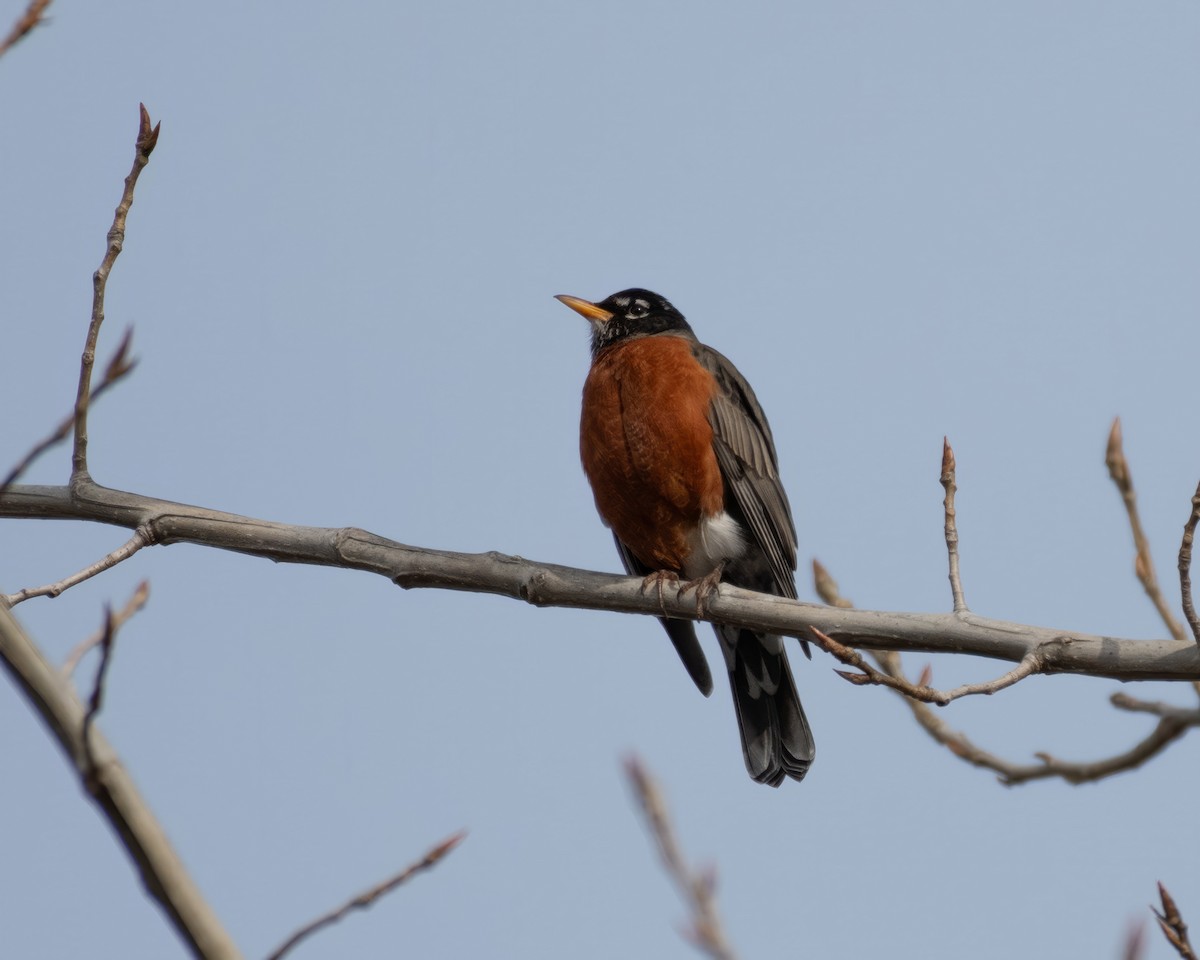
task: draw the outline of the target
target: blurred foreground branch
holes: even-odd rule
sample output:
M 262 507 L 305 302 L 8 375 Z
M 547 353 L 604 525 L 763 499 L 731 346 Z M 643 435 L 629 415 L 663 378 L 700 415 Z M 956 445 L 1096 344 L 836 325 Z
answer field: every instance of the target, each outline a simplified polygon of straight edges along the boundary
M 1160 929 L 1167 940 L 1183 960 L 1197 960 L 1197 956 L 1189 940 L 1188 928 L 1174 900 L 1164 885 L 1159 881 L 1158 886 L 1162 908 L 1161 912 L 1153 907 L 1150 907 L 1159 924 Z
M 79 701 L 66 678 L 46 661 L 4 604 L 0 602 L 0 661 L 41 717 L 70 762 L 86 792 L 108 820 L 139 871 L 146 891 L 159 903 L 194 955 L 214 960 L 242 956 L 191 879 L 164 832 L 139 793 L 112 747 L 91 721 L 88 710 Z
M 30 0 L 26 9 L 18 19 L 3 40 L 0 40 L 0 57 L 6 53 L 35 28 L 45 23 L 44 12 L 50 6 L 51 0 Z
M 654 840 L 665 870 L 687 904 L 691 915 L 691 925 L 684 936 L 713 960 L 734 960 L 735 954 L 726 939 L 716 910 L 715 899 L 716 874 L 714 869 L 694 870 L 687 865 L 677 840 L 664 797 L 656 781 L 638 758 L 632 755 L 625 762 L 626 773 L 645 820 L 647 828 Z

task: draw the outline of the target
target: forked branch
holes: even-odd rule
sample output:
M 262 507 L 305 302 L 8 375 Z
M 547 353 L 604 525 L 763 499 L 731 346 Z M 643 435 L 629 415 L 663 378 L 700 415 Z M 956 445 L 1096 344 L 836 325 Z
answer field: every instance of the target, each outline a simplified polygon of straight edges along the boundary
M 1152 906 L 1151 909 L 1159 924 L 1160 929 L 1167 940 L 1183 960 L 1197 960 L 1197 955 L 1189 940 L 1188 928 L 1174 900 L 1164 885 L 1159 881 L 1158 886 L 1162 908 L 1161 912 Z

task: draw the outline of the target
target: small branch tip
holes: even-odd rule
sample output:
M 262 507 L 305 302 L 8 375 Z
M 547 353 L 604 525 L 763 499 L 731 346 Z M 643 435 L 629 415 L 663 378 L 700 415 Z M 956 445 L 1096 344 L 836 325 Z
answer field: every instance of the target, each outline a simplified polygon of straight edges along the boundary
M 151 119 L 147 109 L 143 103 L 139 103 L 139 132 L 136 145 L 139 153 L 144 157 L 148 158 L 157 144 L 161 123 L 151 126 Z

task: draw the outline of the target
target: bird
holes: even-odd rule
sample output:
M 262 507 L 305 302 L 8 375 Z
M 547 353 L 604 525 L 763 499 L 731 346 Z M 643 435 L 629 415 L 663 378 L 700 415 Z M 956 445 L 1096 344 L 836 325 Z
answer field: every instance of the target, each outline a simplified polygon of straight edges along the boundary
M 555 297 L 591 324 L 591 365 L 583 386 L 579 453 L 602 522 L 610 528 L 627 574 L 643 576 L 643 590 L 675 580 L 683 590 L 696 588 L 699 606 L 719 581 L 795 600 L 796 534 L 788 498 L 779 478 L 778 459 L 768 421 L 749 383 L 725 356 L 699 341 L 683 314 L 660 294 L 632 287 L 595 302 L 566 294 Z M 737 627 L 713 624 L 729 676 L 746 769 L 753 780 L 778 787 L 786 778 L 801 781 L 815 758 L 815 746 L 780 636 Z M 712 693 L 712 677 L 692 621 L 661 617 L 661 622 L 694 683 L 706 697 Z

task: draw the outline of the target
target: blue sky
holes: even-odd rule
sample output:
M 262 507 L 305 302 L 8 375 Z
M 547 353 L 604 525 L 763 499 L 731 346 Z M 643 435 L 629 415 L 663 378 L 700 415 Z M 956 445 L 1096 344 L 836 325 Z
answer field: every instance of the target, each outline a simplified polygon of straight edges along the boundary
M 578 395 L 587 367 L 587 326 L 551 295 L 599 297 L 635 284 L 663 292 L 751 380 L 770 418 L 800 534 L 800 596 L 813 599 L 806 566 L 818 556 L 860 607 L 913 611 L 949 609 L 938 479 L 943 434 L 957 452 L 966 600 L 981 615 L 1145 639 L 1165 633 L 1133 577 L 1130 535 L 1102 462 L 1109 424 L 1119 414 L 1161 578 L 1175 599 L 1174 553 L 1200 469 L 1195 427 L 1200 189 L 1200 10 L 1194 3 L 670 3 L 54 5 L 50 22 L 0 61 L 0 305 L 6 461 L 14 461 L 69 409 L 104 236 L 131 160 L 139 100 L 163 126 L 109 288 L 104 348 L 132 323 L 139 370 L 92 414 L 92 473 L 106 485 L 281 521 L 363 528 L 424 547 L 507 553 L 594 569 L 620 569 L 577 462 Z M 927 740 L 890 692 L 849 687 L 826 656 L 793 659 L 819 751 L 808 780 L 772 792 L 745 777 L 726 687 L 700 698 L 653 619 L 530 607 L 499 598 L 397 588 L 363 574 L 280 565 L 185 545 L 151 549 L 66 595 L 17 608 L 26 626 L 56 660 L 147 577 L 152 601 L 121 635 L 101 723 L 246 956 L 263 956 L 297 926 L 466 827 L 468 840 L 431 874 L 308 943 L 294 956 L 688 957 L 682 908 L 659 869 L 622 780 L 620 757 L 635 749 L 662 781 L 690 856 L 718 866 L 726 931 L 743 956 L 1113 956 L 1163 879 L 1193 923 L 1200 919 L 1194 736 L 1140 772 L 1082 788 L 1047 782 L 1008 790 Z M 175 957 L 183 952 L 30 710 L 12 689 L 0 690 L 0 748 L 6 761 L 0 848 L 0 922 L 13 957 Z M 988 748 L 1022 761 L 1040 750 L 1081 760 L 1123 750 L 1154 724 L 1108 706 L 1115 682 L 1054 676 L 948 708 L 943 717 Z M 0 590 L 53 581 L 115 548 L 128 534 L 99 526 L 5 521 Z M 1002 664 L 940 658 L 935 683 L 990 678 Z M 1191 705 L 1191 688 L 1142 685 L 1125 692 Z M 29 478 L 65 482 L 69 455 L 57 450 Z M 1172 956 L 1152 933 L 1148 957 Z

